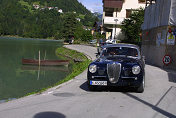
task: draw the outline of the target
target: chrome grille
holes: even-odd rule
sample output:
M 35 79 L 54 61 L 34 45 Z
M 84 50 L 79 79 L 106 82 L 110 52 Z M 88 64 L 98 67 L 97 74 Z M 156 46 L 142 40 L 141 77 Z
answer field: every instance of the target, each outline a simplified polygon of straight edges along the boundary
M 121 64 L 119 63 L 113 62 L 115 63 L 111 63 L 107 64 L 107 72 L 109 79 L 111 83 L 117 83 L 119 79 L 121 71 Z

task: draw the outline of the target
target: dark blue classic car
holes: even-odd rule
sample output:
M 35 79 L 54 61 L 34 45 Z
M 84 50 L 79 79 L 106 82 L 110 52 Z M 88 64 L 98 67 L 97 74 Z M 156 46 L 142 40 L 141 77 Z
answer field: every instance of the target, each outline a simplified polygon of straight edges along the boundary
M 110 45 L 104 46 L 101 52 L 99 57 L 89 65 L 87 74 L 88 84 L 89 90 L 94 90 L 99 86 L 128 86 L 135 87 L 138 93 L 139 91 L 141 94 L 144 90 L 145 84 L 145 71 L 144 69 L 145 65 L 144 61 L 144 57 L 141 56 L 140 50 L 138 46 L 130 44 L 114 44 Z

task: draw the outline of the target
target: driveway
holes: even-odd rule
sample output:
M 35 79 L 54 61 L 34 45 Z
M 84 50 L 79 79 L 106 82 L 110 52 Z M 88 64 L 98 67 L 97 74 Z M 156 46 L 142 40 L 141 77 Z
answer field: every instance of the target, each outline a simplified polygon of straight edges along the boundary
M 37 95 L 33 95 L 16 100 L 5 103 L 0 104 L 0 118 L 164 118 L 168 117 L 171 118 L 175 118 L 176 116 L 176 72 L 166 71 L 156 67 L 148 65 L 146 65 L 146 87 L 144 93 L 136 93 L 132 91 L 128 92 L 122 89 L 110 90 L 104 89 L 97 92 L 89 92 L 86 83 L 86 74 L 87 70 L 72 80 L 57 87 L 51 89 L 41 94 Z M 88 46 L 78 45 L 68 45 L 65 47 L 72 49 L 82 52 L 89 56 L 91 59 L 95 59 L 96 48 Z

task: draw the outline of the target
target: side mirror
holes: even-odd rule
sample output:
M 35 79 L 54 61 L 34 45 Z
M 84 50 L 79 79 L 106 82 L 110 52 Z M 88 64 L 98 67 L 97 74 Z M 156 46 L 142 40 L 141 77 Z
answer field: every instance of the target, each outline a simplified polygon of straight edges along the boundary
M 144 63 L 145 65 L 145 56 L 142 56 L 142 60 Z

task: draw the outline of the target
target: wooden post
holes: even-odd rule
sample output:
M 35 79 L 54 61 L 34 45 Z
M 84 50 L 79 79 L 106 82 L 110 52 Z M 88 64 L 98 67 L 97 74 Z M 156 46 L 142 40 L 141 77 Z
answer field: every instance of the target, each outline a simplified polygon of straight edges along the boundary
M 39 51 L 39 67 L 40 65 L 40 49 Z
M 40 57 L 40 49 L 39 51 L 39 60 L 38 58 L 39 63 L 38 74 L 37 80 L 39 80 L 40 74 L 40 60 L 41 62 Z

